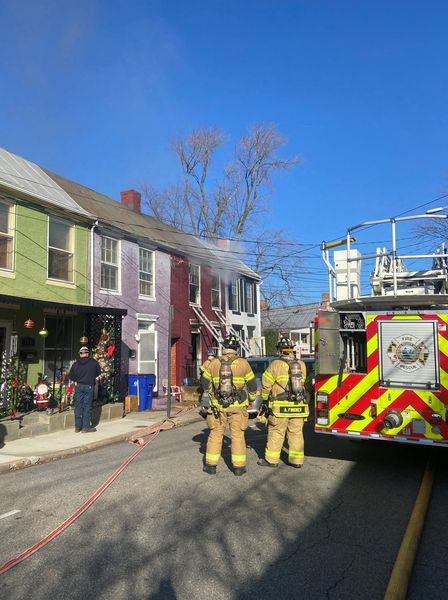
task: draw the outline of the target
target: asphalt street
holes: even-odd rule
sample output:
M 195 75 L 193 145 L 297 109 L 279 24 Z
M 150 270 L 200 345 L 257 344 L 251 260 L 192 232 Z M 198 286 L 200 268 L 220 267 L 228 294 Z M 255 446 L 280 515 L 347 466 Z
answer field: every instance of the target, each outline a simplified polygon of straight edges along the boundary
M 0 597 L 5 600 L 57 598 L 62 599 L 209 599 L 381 599 L 419 487 L 428 452 L 427 448 L 374 442 L 356 443 L 313 433 L 309 424 L 306 433 L 306 465 L 298 471 L 283 463 L 275 470 L 258 467 L 255 460 L 262 453 L 265 437 L 264 427 L 252 425 L 248 433 L 248 474 L 235 478 L 229 467 L 230 451 L 226 442 L 216 477 L 202 473 L 205 433 L 203 421 L 162 434 L 140 454 L 94 504 L 62 534 L 25 561 L 0 576 Z M 0 563 L 12 558 L 54 529 L 82 504 L 134 450 L 129 444 L 120 443 L 86 454 L 0 476 L 2 516 L 0 520 Z M 432 504 L 408 598 L 445 598 L 447 541 L 446 510 L 448 495 L 445 458 L 438 470 Z

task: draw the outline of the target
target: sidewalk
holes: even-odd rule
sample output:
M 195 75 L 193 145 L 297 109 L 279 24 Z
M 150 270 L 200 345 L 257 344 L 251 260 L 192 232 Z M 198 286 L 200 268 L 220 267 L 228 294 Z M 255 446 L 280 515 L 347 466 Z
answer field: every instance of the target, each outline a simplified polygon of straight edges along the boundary
M 88 452 L 107 445 L 127 440 L 133 434 L 140 432 L 145 428 L 156 423 L 161 423 L 166 417 L 166 411 L 129 412 L 125 417 L 99 423 L 96 432 L 88 433 L 76 433 L 72 430 L 63 430 L 34 437 L 20 439 L 8 442 L 6 438 L 4 444 L 0 449 L 0 474 L 30 466 L 64 458 L 77 454 Z M 196 407 L 176 417 L 172 417 L 176 427 L 187 425 L 202 420 Z M 177 411 L 173 410 L 173 415 Z

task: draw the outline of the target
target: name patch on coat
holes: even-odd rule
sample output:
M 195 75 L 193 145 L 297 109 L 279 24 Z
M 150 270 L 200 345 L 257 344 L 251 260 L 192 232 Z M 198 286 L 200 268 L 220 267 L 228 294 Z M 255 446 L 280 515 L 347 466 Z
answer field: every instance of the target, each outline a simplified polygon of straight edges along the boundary
M 307 413 L 308 411 L 308 406 L 280 406 L 282 407 L 277 407 L 275 410 L 282 414 L 300 414 Z

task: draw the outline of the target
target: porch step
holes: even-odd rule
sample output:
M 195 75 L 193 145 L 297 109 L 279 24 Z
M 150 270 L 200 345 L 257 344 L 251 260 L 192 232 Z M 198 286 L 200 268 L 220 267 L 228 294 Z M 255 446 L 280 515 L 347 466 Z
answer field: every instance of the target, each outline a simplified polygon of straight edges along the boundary
M 21 426 L 23 427 L 30 426 L 36 423 L 44 423 L 48 424 L 50 420 L 51 415 L 47 415 L 45 411 L 36 412 L 29 413 L 22 416 L 21 421 Z
M 49 426 L 48 424 L 36 422 L 30 425 L 28 425 L 19 429 L 18 436 L 20 438 L 31 437 L 49 433 Z
M 23 415 L 20 419 L 12 420 L 5 420 L 0 423 L 0 444 L 20 438 L 31 437 L 57 431 L 74 429 L 74 411 L 70 410 L 60 413 L 56 413 L 49 415 L 44 411 L 40 412 L 35 412 Z M 123 417 L 123 403 L 116 403 L 112 404 L 108 404 L 98 407 L 93 406 L 92 417 L 92 421 L 95 426 L 100 422 Z

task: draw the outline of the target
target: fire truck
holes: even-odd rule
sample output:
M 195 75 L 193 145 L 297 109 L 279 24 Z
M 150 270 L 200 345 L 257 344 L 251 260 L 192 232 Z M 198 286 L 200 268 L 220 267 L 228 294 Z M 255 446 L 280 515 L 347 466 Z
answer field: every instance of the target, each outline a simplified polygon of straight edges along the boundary
M 447 215 L 426 214 L 362 223 L 348 229 L 346 239 L 321 245 L 322 255 L 329 274 L 329 298 L 318 311 L 315 320 L 316 377 L 315 386 L 315 432 L 370 439 L 390 440 L 406 443 L 448 445 L 448 255 L 444 245 L 429 254 L 398 254 L 397 249 L 397 222 L 415 219 L 447 219 Z M 391 251 L 379 247 L 372 255 L 362 256 L 356 246 L 355 230 L 365 231 L 378 224 L 391 226 Z M 374 261 L 374 267 L 370 274 L 370 295 L 361 295 L 361 264 L 368 259 Z M 426 270 L 407 270 L 406 261 L 420 266 L 423 259 L 430 268 Z M 330 250 L 345 245 L 345 250 L 334 250 L 331 261 Z

